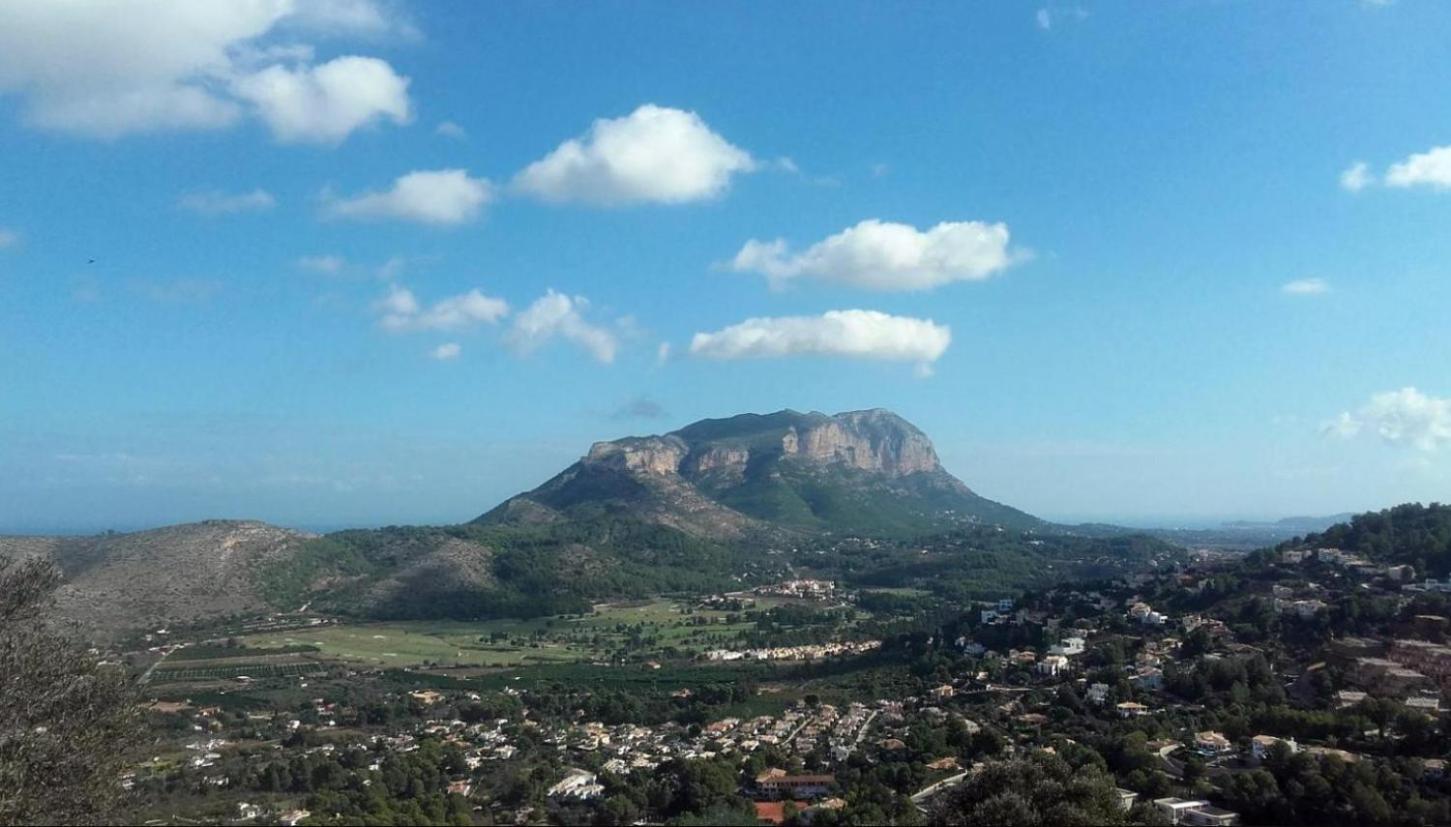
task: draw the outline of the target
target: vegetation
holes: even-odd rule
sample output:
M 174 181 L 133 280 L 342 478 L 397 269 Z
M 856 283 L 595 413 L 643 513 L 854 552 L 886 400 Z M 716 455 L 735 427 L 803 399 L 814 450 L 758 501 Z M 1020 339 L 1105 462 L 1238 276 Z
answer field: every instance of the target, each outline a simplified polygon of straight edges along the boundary
M 0 824 L 84 824 L 104 821 L 119 789 L 123 751 L 136 731 L 133 698 L 121 669 L 96 664 L 96 659 L 64 638 L 49 625 L 48 608 L 61 576 L 52 565 L 40 559 L 0 558 Z
M 1281 548 L 1328 547 L 1361 553 L 1376 562 L 1412 565 L 1420 575 L 1440 578 L 1451 574 L 1451 505 L 1435 503 L 1428 505 L 1409 503 L 1384 510 L 1357 515 L 1348 522 L 1335 525 L 1323 532 L 1306 535 L 1303 539 L 1282 544 Z
M 1060 825 L 1112 825 L 1125 823 L 1124 814 L 1119 806 L 1113 778 L 1103 767 L 1101 758 L 1086 750 L 1076 750 L 1074 764 L 1056 755 L 1039 753 L 1011 760 L 987 762 L 980 771 L 938 798 L 932 816 L 933 823 L 947 825 L 973 825 L 977 827 L 1056 827 Z

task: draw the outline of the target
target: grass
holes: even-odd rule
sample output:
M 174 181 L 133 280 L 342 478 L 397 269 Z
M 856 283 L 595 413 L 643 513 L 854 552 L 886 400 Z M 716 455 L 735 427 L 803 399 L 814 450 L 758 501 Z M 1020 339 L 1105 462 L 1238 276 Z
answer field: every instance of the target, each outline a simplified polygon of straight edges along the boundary
M 592 615 L 480 621 L 410 621 L 344 624 L 250 635 L 241 640 L 252 652 L 314 646 L 322 657 L 376 667 L 397 668 L 427 664 L 462 667 L 502 667 L 571 663 L 601 659 L 625 646 L 636 630 L 642 638 L 654 640 L 659 648 L 670 647 L 689 654 L 713 648 L 752 628 L 752 623 L 725 623 L 726 612 L 710 610 L 688 610 L 684 605 L 667 599 L 597 605 Z M 697 617 L 710 621 L 705 625 L 693 625 Z

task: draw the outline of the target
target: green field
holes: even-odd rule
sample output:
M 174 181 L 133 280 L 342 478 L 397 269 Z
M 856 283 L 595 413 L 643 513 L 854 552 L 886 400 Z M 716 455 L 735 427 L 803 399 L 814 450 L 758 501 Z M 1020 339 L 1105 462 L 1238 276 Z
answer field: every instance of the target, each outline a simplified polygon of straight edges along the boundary
M 219 663 L 215 661 L 193 661 L 174 664 L 167 663 L 152 672 L 151 682 L 156 684 L 172 682 L 196 682 L 226 680 L 234 680 L 243 676 L 254 679 L 297 676 L 317 673 L 322 665 L 316 662 L 308 661 L 281 662 Z
M 749 623 L 726 624 L 726 612 L 695 609 L 667 599 L 629 603 L 600 604 L 592 615 L 474 622 L 438 621 L 412 621 L 344 624 L 247 636 L 240 641 L 249 648 L 262 650 L 302 646 L 314 646 L 322 657 L 370 666 L 399 667 L 423 665 L 499 667 L 569 663 L 602 659 L 622 648 L 636 635 L 645 642 L 635 649 L 646 652 L 670 647 L 687 655 L 726 644 L 753 625 Z M 701 618 L 710 623 L 697 626 Z

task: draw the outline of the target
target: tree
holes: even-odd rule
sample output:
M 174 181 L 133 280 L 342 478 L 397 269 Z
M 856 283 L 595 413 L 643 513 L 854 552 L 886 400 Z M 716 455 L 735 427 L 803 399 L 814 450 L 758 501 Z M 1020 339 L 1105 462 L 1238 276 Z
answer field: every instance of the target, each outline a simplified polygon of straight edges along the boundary
M 1045 753 L 1035 753 L 1023 758 L 991 762 L 961 784 L 941 794 L 934 804 L 930 819 L 934 824 L 1014 827 L 1018 825 L 1116 825 L 1124 823 L 1112 777 L 1095 763 L 1085 763 L 1076 767 L 1058 756 Z
M 134 697 L 120 668 L 97 665 L 97 660 L 60 633 L 48 617 L 53 595 L 61 580 L 59 571 L 48 562 L 37 558 L 0 558 L 0 824 L 87 824 L 105 821 L 117 795 L 124 752 L 140 724 Z

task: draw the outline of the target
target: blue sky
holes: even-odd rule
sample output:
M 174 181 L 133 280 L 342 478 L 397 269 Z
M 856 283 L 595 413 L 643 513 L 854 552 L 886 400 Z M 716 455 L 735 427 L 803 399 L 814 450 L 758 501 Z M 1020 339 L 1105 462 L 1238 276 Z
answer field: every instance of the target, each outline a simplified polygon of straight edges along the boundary
M 1446 497 L 1451 482 L 1451 100 L 1451 7 L 1432 2 L 967 4 L 626 4 L 154 3 L 156 10 L 33 2 L 0 5 L 0 531 L 125 529 L 209 517 L 253 517 L 296 526 L 462 521 L 544 480 L 600 440 L 745 411 L 893 408 L 932 435 L 947 467 L 981 493 L 1050 518 L 1156 522 L 1343 512 Z

